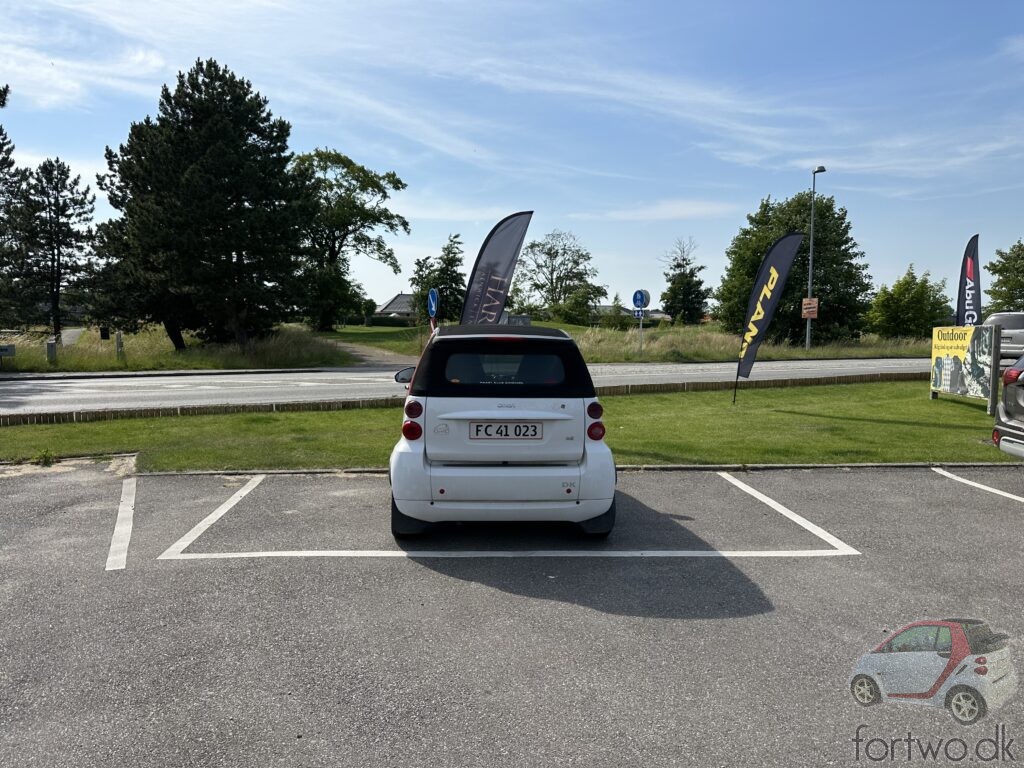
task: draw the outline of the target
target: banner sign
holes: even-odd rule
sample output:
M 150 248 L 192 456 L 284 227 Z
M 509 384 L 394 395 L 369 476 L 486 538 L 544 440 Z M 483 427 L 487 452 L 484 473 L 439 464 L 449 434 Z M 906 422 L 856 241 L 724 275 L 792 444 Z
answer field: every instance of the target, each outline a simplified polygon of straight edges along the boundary
M 956 322 L 958 326 L 972 326 L 979 325 L 981 321 L 981 301 L 980 268 L 978 250 L 978 235 L 976 234 L 970 240 L 965 250 L 962 262 L 958 292 L 958 296 Z
M 993 367 L 993 357 L 995 334 L 999 329 L 994 326 L 970 326 L 966 327 L 937 327 L 933 329 L 931 391 L 989 400 L 993 391 L 993 375 L 998 376 L 998 366 Z
M 509 215 L 495 226 L 484 241 L 469 279 L 460 324 L 497 324 L 502 316 L 516 263 L 532 216 L 532 210 Z
M 790 233 L 780 238 L 770 247 L 762 261 L 750 296 L 739 356 L 737 377 L 748 378 L 753 365 L 757 350 L 773 317 L 782 294 L 795 256 L 804 236 L 803 233 Z
M 801 319 L 817 319 L 818 315 L 818 298 L 804 298 L 802 301 L 802 306 Z

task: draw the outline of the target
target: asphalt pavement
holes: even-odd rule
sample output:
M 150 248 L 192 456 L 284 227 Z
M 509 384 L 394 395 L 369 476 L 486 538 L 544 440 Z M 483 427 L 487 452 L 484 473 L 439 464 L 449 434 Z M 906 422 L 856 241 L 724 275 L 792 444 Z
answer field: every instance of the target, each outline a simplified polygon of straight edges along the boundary
M 1024 635 L 1024 553 L 1021 546 L 1024 468 L 950 468 L 953 478 L 926 468 L 620 473 L 619 524 L 606 543 L 583 542 L 569 527 L 534 525 L 452 525 L 399 548 L 389 535 L 387 478 L 353 474 L 122 476 L 105 464 L 77 463 L 0 470 L 0 764 L 24 766 L 681 766 L 807 766 L 872 764 L 852 741 L 857 734 L 891 746 L 908 737 L 930 742 L 961 739 L 971 748 L 1003 726 L 1013 758 L 1024 761 L 1024 704 L 1021 693 L 973 727 L 958 726 L 944 710 L 895 703 L 862 709 L 848 693 L 848 676 L 857 658 L 902 625 L 921 618 L 976 615 L 1016 639 Z
M 259 404 L 378 398 L 404 394 L 405 388 L 392 380 L 397 368 L 361 367 L 323 372 L 280 372 L 164 375 L 100 376 L 89 379 L 29 376 L 0 379 L 0 415 L 116 409 L 135 409 L 232 404 Z M 590 368 L 596 386 L 699 381 L 733 382 L 736 370 L 735 363 L 699 363 L 689 364 L 627 363 L 619 364 L 592 364 Z M 751 379 L 756 381 L 900 372 L 927 372 L 931 363 L 928 359 L 872 359 L 852 360 L 768 361 L 756 363 Z

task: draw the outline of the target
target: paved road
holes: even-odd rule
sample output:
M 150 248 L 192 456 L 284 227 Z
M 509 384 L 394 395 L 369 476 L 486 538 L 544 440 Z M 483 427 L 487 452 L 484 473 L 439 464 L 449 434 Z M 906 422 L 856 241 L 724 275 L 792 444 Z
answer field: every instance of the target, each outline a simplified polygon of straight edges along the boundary
M 117 408 L 145 408 L 219 404 L 266 403 L 383 397 L 402 394 L 405 388 L 393 382 L 393 368 L 356 368 L 322 373 L 276 373 L 168 376 L 108 376 L 86 379 L 39 378 L 0 380 L 0 414 L 55 412 Z M 697 381 L 732 381 L 735 375 L 735 363 L 710 363 L 706 364 L 594 364 L 591 369 L 596 385 L 604 385 Z M 900 371 L 928 371 L 930 362 L 926 359 L 886 359 L 882 360 L 795 361 L 758 362 L 751 379 L 810 378 L 824 376 Z
M 136 478 L 132 532 L 111 546 L 116 517 L 130 483 L 99 464 L 7 469 L 0 473 L 0 765 L 37 766 L 506 766 L 805 766 L 873 764 L 851 742 L 860 726 L 863 740 L 962 739 L 972 748 L 1003 725 L 1015 760 L 1024 760 L 1024 693 L 970 729 L 958 726 L 940 709 L 894 704 L 861 709 L 847 691 L 847 677 L 856 659 L 895 629 L 918 618 L 977 615 L 1017 639 L 1024 635 L 1023 469 L 955 469 L 959 476 L 1018 497 L 1002 497 L 924 469 L 739 472 L 732 477 L 773 501 L 774 508 L 716 473 L 622 473 L 619 484 L 620 525 L 605 544 L 582 543 L 571 530 L 538 526 L 453 526 L 400 550 L 387 534 L 388 489 L 384 477 L 346 475 L 172 476 Z M 106 570 L 111 554 L 124 556 L 124 569 Z M 651 550 L 680 556 L 638 556 Z

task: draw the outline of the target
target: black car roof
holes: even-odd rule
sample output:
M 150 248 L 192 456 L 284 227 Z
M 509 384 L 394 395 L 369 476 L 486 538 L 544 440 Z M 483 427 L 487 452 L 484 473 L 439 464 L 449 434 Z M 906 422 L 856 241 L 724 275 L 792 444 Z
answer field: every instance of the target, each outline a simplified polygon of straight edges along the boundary
M 477 324 L 473 325 L 455 325 L 441 326 L 436 333 L 438 338 L 476 336 L 499 336 L 504 337 L 521 336 L 525 338 L 540 337 L 567 340 L 571 338 L 566 332 L 560 329 L 537 326 L 522 326 L 486 324 Z

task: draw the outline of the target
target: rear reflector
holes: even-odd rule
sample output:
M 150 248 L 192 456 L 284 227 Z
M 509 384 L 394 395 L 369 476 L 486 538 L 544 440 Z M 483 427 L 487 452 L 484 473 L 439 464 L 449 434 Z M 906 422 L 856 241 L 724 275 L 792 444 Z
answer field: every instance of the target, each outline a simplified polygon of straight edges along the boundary
M 418 440 L 422 435 L 422 428 L 420 424 L 414 421 L 404 421 L 402 428 L 402 435 L 409 440 Z
M 420 417 L 423 412 L 423 405 L 418 401 L 410 400 L 405 407 L 405 412 L 406 416 L 412 419 Z
M 1002 380 L 1004 386 L 1017 383 L 1022 371 L 1021 369 L 1009 368 L 1004 373 Z
M 591 402 L 587 408 L 587 413 L 590 418 L 595 419 L 600 419 L 603 414 L 603 406 L 598 402 Z
M 598 421 L 593 423 L 588 427 L 587 432 L 588 437 L 593 440 L 598 441 L 604 438 L 606 432 L 605 427 L 602 422 Z
M 993 430 L 992 435 L 992 440 L 995 446 L 999 445 L 1000 438 L 1001 436 L 998 430 Z

